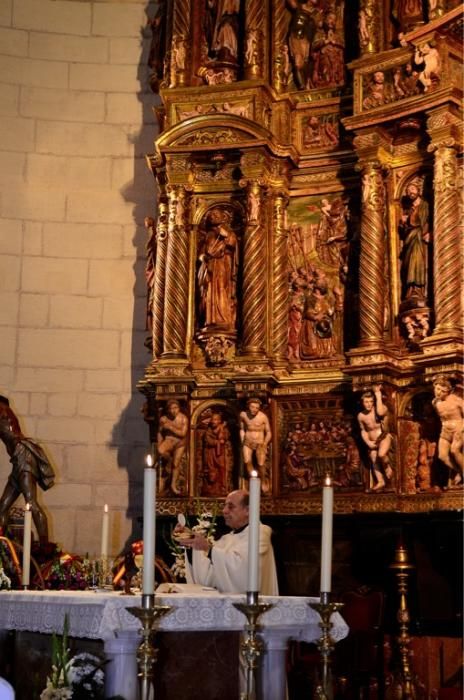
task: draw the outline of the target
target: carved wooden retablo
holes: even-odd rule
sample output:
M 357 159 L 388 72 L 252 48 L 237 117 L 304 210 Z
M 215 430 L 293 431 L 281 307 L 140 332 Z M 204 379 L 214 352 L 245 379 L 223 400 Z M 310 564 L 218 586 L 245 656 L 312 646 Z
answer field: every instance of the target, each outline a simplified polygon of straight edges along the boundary
M 138 388 L 146 395 L 145 415 L 160 464 L 160 512 L 175 513 L 181 500 L 222 499 L 228 490 L 244 485 L 252 466 L 262 475 L 264 513 L 311 513 L 320 509 L 320 482 L 329 471 L 337 488 L 336 508 L 339 512 L 446 509 L 460 506 L 462 482 L 462 223 L 462 4 L 447 0 L 385 3 L 362 0 L 354 7 L 343 0 L 216 0 L 164 0 L 150 22 L 154 36 L 149 60 L 151 88 L 159 94 L 159 131 L 149 163 L 158 187 L 157 214 L 147 212 L 147 344 L 152 356 Z

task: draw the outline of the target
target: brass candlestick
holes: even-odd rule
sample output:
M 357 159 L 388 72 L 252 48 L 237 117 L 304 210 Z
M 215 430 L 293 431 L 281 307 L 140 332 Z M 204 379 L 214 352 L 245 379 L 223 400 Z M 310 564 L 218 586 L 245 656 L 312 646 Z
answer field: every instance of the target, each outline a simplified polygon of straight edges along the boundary
M 154 697 L 154 665 L 156 661 L 158 652 L 153 643 L 153 633 L 156 622 L 172 610 L 171 606 L 162 606 L 154 604 L 154 594 L 142 594 L 142 605 L 137 607 L 128 607 L 127 610 L 141 621 L 142 625 L 140 632 L 143 639 L 137 651 L 138 676 L 140 680 L 140 700 L 152 700 Z
M 389 568 L 396 573 L 399 596 L 399 608 L 397 614 L 397 619 L 399 626 L 399 634 L 397 638 L 400 658 L 400 669 L 393 676 L 393 680 L 386 695 L 387 698 L 401 698 L 405 700 L 411 700 L 419 696 L 419 691 L 422 685 L 411 665 L 410 657 L 411 653 L 410 647 L 411 643 L 409 632 L 410 615 L 407 602 L 408 582 L 409 577 L 415 567 L 410 563 L 407 549 L 401 539 L 400 540 L 395 551 L 395 559 Z
M 320 603 L 309 603 L 310 607 L 316 610 L 319 614 L 321 618 L 319 625 L 322 631 L 321 635 L 317 643 L 322 659 L 322 676 L 314 692 L 314 698 L 318 700 L 333 700 L 333 685 L 331 671 L 331 656 L 335 643 L 329 632 L 333 625 L 331 618 L 334 612 L 338 612 L 343 607 L 343 603 L 337 602 L 330 602 L 330 593 L 321 593 L 320 599 Z
M 272 603 L 259 604 L 259 596 L 258 592 L 247 592 L 247 598 L 245 603 L 233 603 L 234 607 L 244 614 L 247 620 L 245 627 L 245 635 L 241 642 L 240 647 L 246 662 L 246 694 L 241 694 L 240 700 L 256 700 L 256 674 L 264 648 L 264 642 L 256 635 L 261 626 L 257 623 L 259 616 L 274 606 Z

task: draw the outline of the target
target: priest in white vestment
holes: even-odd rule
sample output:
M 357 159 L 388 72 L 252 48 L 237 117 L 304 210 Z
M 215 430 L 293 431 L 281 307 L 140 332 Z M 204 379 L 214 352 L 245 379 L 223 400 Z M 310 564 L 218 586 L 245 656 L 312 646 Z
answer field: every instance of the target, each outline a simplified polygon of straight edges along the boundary
M 231 532 L 223 536 L 212 544 L 203 536 L 197 533 L 190 539 L 182 539 L 182 545 L 192 549 L 191 562 L 186 554 L 186 577 L 188 583 L 195 583 L 216 588 L 220 593 L 247 593 L 249 517 L 249 493 L 244 490 L 237 490 L 230 493 L 226 498 L 223 510 L 223 514 L 226 525 L 231 528 Z M 260 561 L 260 595 L 278 595 L 278 586 L 274 555 L 271 539 L 271 528 L 260 523 L 260 539 L 259 543 Z M 178 524 L 175 530 L 178 534 L 184 529 Z

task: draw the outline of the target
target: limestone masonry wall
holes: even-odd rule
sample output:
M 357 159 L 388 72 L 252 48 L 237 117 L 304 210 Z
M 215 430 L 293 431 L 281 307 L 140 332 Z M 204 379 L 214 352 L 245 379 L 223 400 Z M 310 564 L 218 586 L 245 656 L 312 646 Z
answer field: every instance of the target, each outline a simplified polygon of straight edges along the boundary
M 151 152 L 156 133 L 152 108 L 155 99 L 146 84 L 146 61 L 150 35 L 145 26 L 153 8 L 145 1 L 1 0 L 0 15 L 0 393 L 8 396 L 26 434 L 42 443 L 57 470 L 57 484 L 40 498 L 48 513 L 51 538 L 72 552 L 97 554 L 100 542 L 102 506 L 107 502 L 111 510 L 111 553 L 119 552 L 141 512 L 143 456 L 149 436 L 140 413 L 142 398 L 135 386 L 150 358 L 145 350 L 144 217 L 155 213 L 154 181 L 145 164 L 145 154 Z M 4 484 L 11 468 L 2 444 L 0 448 L 0 489 Z

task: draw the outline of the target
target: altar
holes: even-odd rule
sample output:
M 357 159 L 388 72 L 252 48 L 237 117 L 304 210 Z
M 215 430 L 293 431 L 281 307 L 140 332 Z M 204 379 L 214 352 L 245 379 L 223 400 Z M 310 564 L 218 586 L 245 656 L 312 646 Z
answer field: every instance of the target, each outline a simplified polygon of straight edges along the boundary
M 106 676 L 106 692 L 108 696 L 119 694 L 127 700 L 138 700 L 136 652 L 139 641 L 140 623 L 127 609 L 140 604 L 141 598 L 108 591 L 1 591 L 0 596 L 0 629 L 62 634 L 65 615 L 69 615 L 69 636 L 103 640 L 105 654 L 109 660 Z M 313 642 L 320 637 L 319 616 L 308 604 L 319 599 L 309 597 L 263 596 L 261 600 L 274 606 L 259 618 L 262 625 L 261 633 L 266 647 L 262 665 L 262 698 L 268 700 L 284 700 L 286 684 L 285 668 L 286 650 L 289 639 Z M 243 595 L 225 595 L 196 586 L 193 590 L 177 585 L 163 584 L 157 591 L 156 604 L 172 606 L 172 611 L 161 620 L 158 629 L 164 632 L 242 631 L 245 619 L 232 603 L 245 600 Z M 338 613 L 333 618 L 332 637 L 337 642 L 348 634 L 348 627 Z M 161 666 L 155 666 L 155 673 L 163 673 Z

